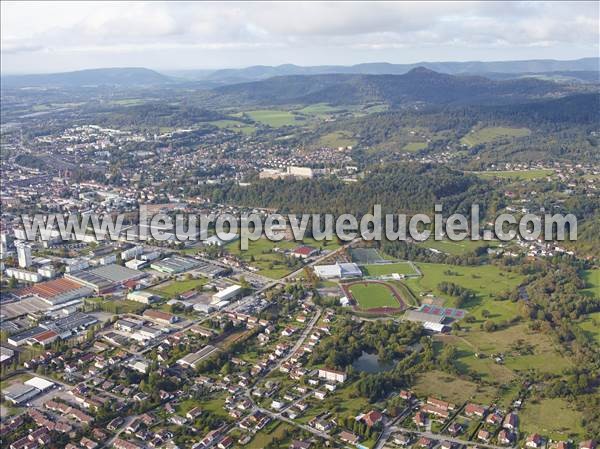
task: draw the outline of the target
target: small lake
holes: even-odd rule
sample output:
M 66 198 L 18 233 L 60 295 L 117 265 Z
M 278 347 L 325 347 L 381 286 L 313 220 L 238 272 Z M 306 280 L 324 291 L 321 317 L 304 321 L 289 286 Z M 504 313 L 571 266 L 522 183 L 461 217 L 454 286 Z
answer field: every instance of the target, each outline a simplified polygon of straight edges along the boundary
M 376 373 L 387 371 L 391 370 L 394 366 L 396 362 L 379 362 L 377 353 L 373 353 L 373 354 L 363 351 L 360 357 L 353 362 L 352 367 L 359 372 Z

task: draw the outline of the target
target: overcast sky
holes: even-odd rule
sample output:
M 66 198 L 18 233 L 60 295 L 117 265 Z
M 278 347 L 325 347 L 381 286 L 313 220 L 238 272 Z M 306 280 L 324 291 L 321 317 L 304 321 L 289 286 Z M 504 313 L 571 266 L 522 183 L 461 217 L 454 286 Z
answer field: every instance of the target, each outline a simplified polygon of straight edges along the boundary
M 599 55 L 599 2 L 442 2 L 360 3 L 322 2 L 243 3 L 75 2 L 21 2 L 1 1 L 1 30 L 2 72 L 7 73 L 54 72 L 87 68 L 141 66 L 160 70 L 201 69 L 292 63 L 301 65 L 348 64 L 375 62 L 409 63 L 423 61 L 505 60 L 512 59 L 572 59 Z

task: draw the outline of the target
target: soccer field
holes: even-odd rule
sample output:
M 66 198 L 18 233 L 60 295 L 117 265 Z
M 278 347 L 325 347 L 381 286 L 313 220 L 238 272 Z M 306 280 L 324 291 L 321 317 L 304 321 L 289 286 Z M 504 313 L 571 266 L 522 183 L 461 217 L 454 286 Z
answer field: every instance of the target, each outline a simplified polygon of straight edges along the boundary
M 382 276 L 395 274 L 404 275 L 414 275 L 418 274 L 410 263 L 406 262 L 398 262 L 400 263 L 382 264 L 371 264 L 363 266 L 361 268 L 366 276 Z
M 396 308 L 401 307 L 401 305 L 390 287 L 382 283 L 372 283 L 357 283 L 350 285 L 348 289 L 354 298 L 358 303 L 359 307 L 365 310 L 386 307 Z

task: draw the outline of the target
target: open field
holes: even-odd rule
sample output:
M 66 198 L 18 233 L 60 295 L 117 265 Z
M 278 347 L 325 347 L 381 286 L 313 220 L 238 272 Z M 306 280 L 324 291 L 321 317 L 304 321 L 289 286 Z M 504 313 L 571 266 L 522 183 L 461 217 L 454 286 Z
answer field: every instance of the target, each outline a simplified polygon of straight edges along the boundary
M 145 308 L 144 304 L 138 302 L 127 300 L 121 300 L 105 299 L 101 297 L 93 297 L 84 299 L 85 306 L 94 309 L 106 311 L 113 313 L 140 313 Z
M 462 331 L 450 336 L 440 336 L 438 340 L 456 347 L 460 351 L 457 360 L 459 368 L 462 372 L 472 371 L 480 375 L 488 381 L 506 383 L 515 378 L 518 372 L 525 372 L 529 370 L 535 370 L 542 373 L 557 374 L 574 366 L 570 359 L 560 354 L 555 347 L 551 339 L 546 335 L 530 331 L 525 324 L 516 324 L 503 329 L 492 332 L 481 331 L 475 325 L 468 332 Z M 489 356 L 493 354 L 504 354 L 504 363 L 498 364 Z M 550 365 L 547 360 L 553 360 Z M 479 358 L 475 356 L 479 353 Z
M 416 383 L 413 389 L 418 396 L 425 397 L 432 396 L 452 402 L 458 405 L 464 402 L 469 401 L 485 404 L 491 403 L 494 399 L 497 393 L 495 388 L 486 386 L 479 386 L 473 382 L 461 379 L 455 376 L 437 370 L 433 370 L 419 375 Z
M 250 124 L 249 124 L 234 120 L 216 120 L 218 121 L 207 122 L 210 124 L 222 128 L 230 129 L 234 131 L 240 132 L 247 135 L 254 133 L 256 127 Z
M 336 131 L 324 135 L 320 137 L 319 142 L 321 146 L 332 148 L 352 146 L 356 145 L 356 140 L 352 137 L 350 133 L 342 131 Z
M 600 268 L 594 269 L 585 271 L 583 276 L 587 284 L 586 289 L 583 290 L 584 293 L 600 298 Z
M 323 241 L 319 242 L 311 238 L 306 238 L 301 242 L 283 240 L 279 242 L 272 241 L 265 238 L 262 238 L 256 241 L 250 241 L 249 246 L 247 250 L 241 250 L 239 241 L 235 241 L 226 245 L 226 250 L 231 254 L 239 257 L 251 266 L 258 268 L 260 274 L 272 278 L 279 279 L 300 266 L 294 268 L 289 266 L 288 261 L 283 253 L 286 250 L 291 250 L 301 245 L 307 245 L 326 250 L 334 250 L 339 248 L 339 244 L 333 241 L 327 242 Z
M 383 264 L 371 264 L 362 266 L 361 269 L 366 276 L 380 276 L 391 275 L 395 273 L 402 275 L 413 275 L 417 274 L 411 264 L 407 262 L 397 262 L 399 263 Z
M 600 345 L 600 312 L 596 312 L 585 316 L 585 319 L 578 325 L 591 339 L 595 340 L 598 345 Z
M 402 149 L 402 151 L 410 152 L 414 152 L 427 148 L 428 144 L 425 142 L 408 142 Z
M 461 143 L 470 146 L 474 146 L 505 138 L 515 138 L 529 136 L 532 132 L 527 128 L 490 127 L 486 127 L 478 130 L 473 130 L 461 139 Z
M 245 446 L 249 449 L 261 449 L 272 443 L 275 439 L 285 439 L 286 435 L 290 433 L 294 428 L 290 424 L 279 421 L 277 421 L 268 425 L 264 429 L 257 433 L 253 439 Z
M 320 116 L 328 116 L 336 112 L 341 112 L 345 110 L 341 107 L 336 107 L 326 103 L 316 103 L 307 106 L 301 109 L 298 109 L 296 112 L 307 115 Z
M 165 297 L 172 298 L 177 296 L 183 293 L 202 286 L 207 283 L 207 279 L 201 278 L 203 279 L 193 279 L 181 281 L 172 281 L 169 283 L 154 289 L 157 293 Z
M 500 179 L 515 180 L 531 180 L 543 178 L 550 176 L 555 172 L 549 169 L 535 169 L 531 170 L 521 170 L 499 171 L 494 171 L 472 172 L 479 177 L 486 179 L 491 179 L 495 178 Z
M 520 414 L 520 429 L 527 434 L 531 434 L 537 432 L 547 437 L 557 440 L 565 440 L 572 438 L 577 440 L 582 438 L 584 434 L 582 423 L 583 415 L 572 407 L 566 400 L 559 398 L 552 399 L 543 399 L 537 402 L 530 401 L 526 401 L 523 409 Z
M 302 121 L 298 119 L 298 116 L 288 111 L 265 109 L 267 110 L 254 110 L 245 112 L 242 114 L 249 116 L 253 121 L 258 122 L 271 127 L 281 127 L 291 125 L 297 125 L 302 123 Z
M 447 239 L 443 240 L 428 240 L 418 244 L 419 245 L 452 255 L 462 255 L 471 252 L 480 247 L 485 246 L 494 247 L 498 245 L 497 241 L 474 240 L 466 239 L 462 241 L 453 241 Z
M 438 284 L 445 281 L 450 282 L 475 291 L 477 295 L 476 299 L 461 306 L 477 317 L 483 309 L 487 309 L 491 314 L 493 318 L 509 319 L 515 317 L 516 306 L 508 301 L 496 301 L 492 299 L 499 293 L 512 290 L 518 286 L 523 280 L 524 276 L 506 271 L 494 265 L 486 265 L 474 267 L 426 263 L 418 263 L 416 264 L 423 274 L 421 278 L 412 278 L 405 281 L 406 285 L 417 295 L 424 294 L 430 292 L 437 296 L 447 299 L 447 305 L 452 305 L 456 299 L 437 290 Z

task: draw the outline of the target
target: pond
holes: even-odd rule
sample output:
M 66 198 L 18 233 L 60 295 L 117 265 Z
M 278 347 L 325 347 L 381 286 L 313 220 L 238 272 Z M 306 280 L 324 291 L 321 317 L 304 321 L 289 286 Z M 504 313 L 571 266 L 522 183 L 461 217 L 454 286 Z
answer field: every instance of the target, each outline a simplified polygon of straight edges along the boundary
M 383 362 L 379 361 L 377 353 L 370 353 L 363 351 L 360 357 L 353 362 L 352 367 L 359 372 L 376 373 L 392 370 L 395 364 L 395 361 L 387 362 Z

